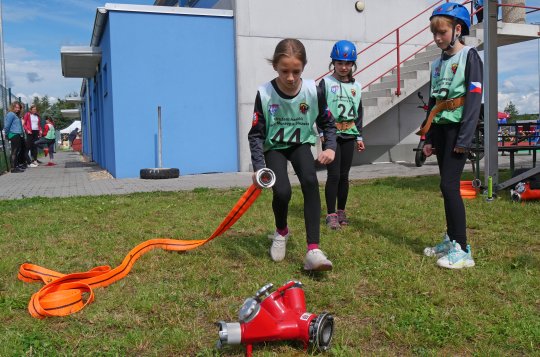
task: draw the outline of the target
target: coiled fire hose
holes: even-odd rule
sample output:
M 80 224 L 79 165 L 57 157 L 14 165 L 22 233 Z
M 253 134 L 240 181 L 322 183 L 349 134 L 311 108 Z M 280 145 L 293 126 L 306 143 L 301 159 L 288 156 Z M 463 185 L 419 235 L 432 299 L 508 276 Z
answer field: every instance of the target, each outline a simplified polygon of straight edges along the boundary
M 29 312 L 33 317 L 41 319 L 53 316 L 65 316 L 79 311 L 94 301 L 94 293 L 92 289 L 107 286 L 125 277 L 130 271 L 137 259 L 147 252 L 157 248 L 172 251 L 186 251 L 194 249 L 207 243 L 225 232 L 243 215 L 259 196 L 262 190 L 260 187 L 269 188 L 275 183 L 275 174 L 269 169 L 264 168 L 256 172 L 256 177 L 258 185 L 252 184 L 242 196 L 211 236 L 203 240 L 179 240 L 164 238 L 160 238 L 148 240 L 138 245 L 132 249 L 119 266 L 113 269 L 109 266 L 99 266 L 85 272 L 65 274 L 38 266 L 30 263 L 25 263 L 20 266 L 17 279 L 27 282 L 42 282 L 46 284 L 38 292 L 32 295 L 28 307 Z M 87 293 L 86 299 L 82 296 Z

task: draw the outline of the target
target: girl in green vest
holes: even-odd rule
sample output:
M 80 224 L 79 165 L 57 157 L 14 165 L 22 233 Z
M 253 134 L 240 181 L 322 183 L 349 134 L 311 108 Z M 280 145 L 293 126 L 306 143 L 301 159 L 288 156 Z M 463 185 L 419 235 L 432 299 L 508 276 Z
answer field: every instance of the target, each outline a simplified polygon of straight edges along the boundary
M 476 50 L 463 44 L 461 37 L 469 34 L 470 16 L 466 8 L 460 4 L 448 2 L 436 7 L 430 19 L 435 43 L 443 50 L 441 58 L 433 63 L 432 68 L 430 88 L 429 115 L 419 133 L 426 133 L 426 139 L 423 151 L 426 156 L 436 154 L 441 179 L 440 186 L 444 202 L 447 230 L 442 242 L 433 247 L 429 247 L 424 250 L 425 255 L 439 257 L 437 264 L 444 268 L 458 269 L 475 266 L 470 247 L 467 242 L 465 208 L 460 193 L 460 180 L 466 160 L 475 133 L 481 106 L 483 65 Z
M 325 150 L 319 154 L 317 160 L 322 164 L 329 164 L 334 158 L 336 147 L 335 122 L 328 112 L 325 99 L 313 80 L 302 79 L 301 75 L 307 62 L 306 52 L 302 43 L 295 39 L 285 39 L 278 43 L 271 62 L 278 77 L 260 86 L 256 97 L 251 129 L 248 135 L 254 172 L 266 167 L 274 171 L 277 179 L 273 188 L 273 198 L 272 205 L 276 228 L 275 233 L 269 237 L 273 241 L 269 252 L 273 261 L 280 261 L 285 258 L 286 244 L 290 234 L 287 221 L 288 207 L 292 192 L 286 166 L 290 160 L 299 180 L 304 198 L 304 216 L 307 241 L 307 251 L 304 261 L 304 269 L 310 271 L 324 271 L 332 269 L 332 263 L 319 248 L 321 203 L 315 164 L 311 149 L 317 140 L 314 123 L 324 131 L 327 140 Z M 254 183 L 257 184 L 254 174 Z
M 336 122 L 337 132 L 337 144 L 334 162 L 327 165 L 327 179 L 325 187 L 325 195 L 327 208 L 326 225 L 332 229 L 338 229 L 349 223 L 345 211 L 348 196 L 349 184 L 349 173 L 352 163 L 353 155 L 355 150 L 362 152 L 365 148 L 362 136 L 362 122 L 363 112 L 361 100 L 361 86 L 352 76 L 353 70 L 356 66 L 357 53 L 355 45 L 349 41 L 342 40 L 335 43 L 331 52 L 332 61 L 330 66 L 334 68 L 334 72 L 320 81 L 319 87 L 325 96 L 330 111 Z M 326 148 L 326 138 L 322 136 L 323 148 Z
M 44 148 L 45 156 L 49 155 L 49 161 L 46 166 L 52 166 L 56 165 L 53 160 L 54 160 L 54 149 L 56 138 L 54 123 L 51 117 L 47 116 L 46 119 L 46 124 L 43 132 L 43 136 L 35 142 L 35 145 L 40 148 Z

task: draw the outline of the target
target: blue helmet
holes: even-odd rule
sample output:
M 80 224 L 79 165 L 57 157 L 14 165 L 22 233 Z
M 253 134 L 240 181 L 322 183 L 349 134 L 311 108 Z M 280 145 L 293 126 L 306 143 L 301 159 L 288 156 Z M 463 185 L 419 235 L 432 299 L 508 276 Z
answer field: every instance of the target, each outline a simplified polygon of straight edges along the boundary
M 353 61 L 353 62 L 357 60 L 357 53 L 355 45 L 351 42 L 346 40 L 342 40 L 335 43 L 333 47 L 331 52 L 331 56 L 332 60 L 345 61 Z
M 470 16 L 468 10 L 462 5 L 457 3 L 449 2 L 436 7 L 431 16 L 430 20 L 435 16 L 444 16 L 459 20 L 460 20 L 463 28 L 462 31 L 462 35 L 466 36 L 469 35 L 469 29 L 471 24 L 470 20 Z

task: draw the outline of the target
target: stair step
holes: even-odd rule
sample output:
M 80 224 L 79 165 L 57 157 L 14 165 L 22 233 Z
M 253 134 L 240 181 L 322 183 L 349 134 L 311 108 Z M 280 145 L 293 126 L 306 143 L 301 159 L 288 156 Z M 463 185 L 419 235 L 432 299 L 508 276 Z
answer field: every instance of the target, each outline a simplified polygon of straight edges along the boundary
M 414 58 L 424 58 L 428 57 L 430 58 L 435 55 L 440 57 L 441 53 L 442 52 L 438 49 L 436 50 L 428 51 L 424 51 L 417 54 L 416 54 Z
M 393 89 L 397 88 L 397 80 L 390 82 L 386 82 L 376 83 L 369 86 L 369 91 L 375 91 L 385 89 Z M 404 80 L 400 80 L 400 88 L 403 88 L 405 84 Z
M 425 57 L 416 58 L 409 60 L 404 63 L 404 66 L 417 65 L 415 64 L 426 63 L 430 63 L 439 58 L 440 58 L 440 54 L 432 54 L 432 55 Z
M 421 64 L 417 64 L 408 66 L 403 66 L 401 69 L 401 74 L 407 73 L 415 71 L 424 70 L 429 70 L 430 68 L 430 64 L 428 63 L 419 63 Z M 395 72 L 397 70 L 394 70 L 394 74 Z
M 394 94 L 394 90 L 388 89 L 383 89 L 381 90 L 376 90 L 370 91 L 372 90 L 367 91 L 362 94 L 362 101 L 365 99 L 379 97 L 390 97 Z
M 364 93 L 363 91 L 362 98 L 362 106 L 367 107 L 373 106 L 377 106 L 378 105 L 378 101 L 377 97 L 371 98 L 364 98 Z M 365 93 L 367 93 L 366 91 Z
M 426 51 L 433 51 L 437 50 L 439 52 L 441 51 L 439 47 L 434 43 L 432 44 L 427 47 L 426 46 Z
M 396 82 L 397 80 L 397 74 L 390 74 L 392 75 L 388 75 L 381 78 L 381 82 Z M 417 77 L 417 73 L 415 70 L 414 72 L 402 73 L 401 74 L 401 79 L 416 79 Z

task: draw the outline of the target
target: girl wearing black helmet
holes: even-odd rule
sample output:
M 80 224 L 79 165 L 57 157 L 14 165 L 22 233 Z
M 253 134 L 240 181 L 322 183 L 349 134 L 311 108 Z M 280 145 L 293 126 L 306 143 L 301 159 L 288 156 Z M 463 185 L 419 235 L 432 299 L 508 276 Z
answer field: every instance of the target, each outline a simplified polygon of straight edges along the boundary
M 423 150 L 426 157 L 436 153 L 441 179 L 440 188 L 443 196 L 447 230 L 442 242 L 433 247 L 429 247 L 424 250 L 425 255 L 439 257 L 437 264 L 444 268 L 458 269 L 475 266 L 470 247 L 467 243 L 465 208 L 460 193 L 460 180 L 477 125 L 481 106 L 483 65 L 476 50 L 465 45 L 461 37 L 469 34 L 470 20 L 469 13 L 465 7 L 459 4 L 449 2 L 435 8 L 430 20 L 435 43 L 443 50 L 441 57 L 433 63 L 431 71 L 429 109 L 427 118 L 418 134 L 427 136 Z
M 338 229 L 349 223 L 345 212 L 349 186 L 349 172 L 352 164 L 353 154 L 355 149 L 360 152 L 365 149 L 362 136 L 362 122 L 363 112 L 361 100 L 361 86 L 352 76 L 353 68 L 356 68 L 357 53 L 355 45 L 351 41 L 342 40 L 335 43 L 330 56 L 332 60 L 330 67 L 334 68 L 333 73 L 320 81 L 319 88 L 325 95 L 329 109 L 336 121 L 337 135 L 337 146 L 334 161 L 327 165 L 327 179 L 325 189 L 325 195 L 327 208 L 326 225 L 331 229 Z M 322 136 L 323 149 L 326 145 L 324 136 Z

